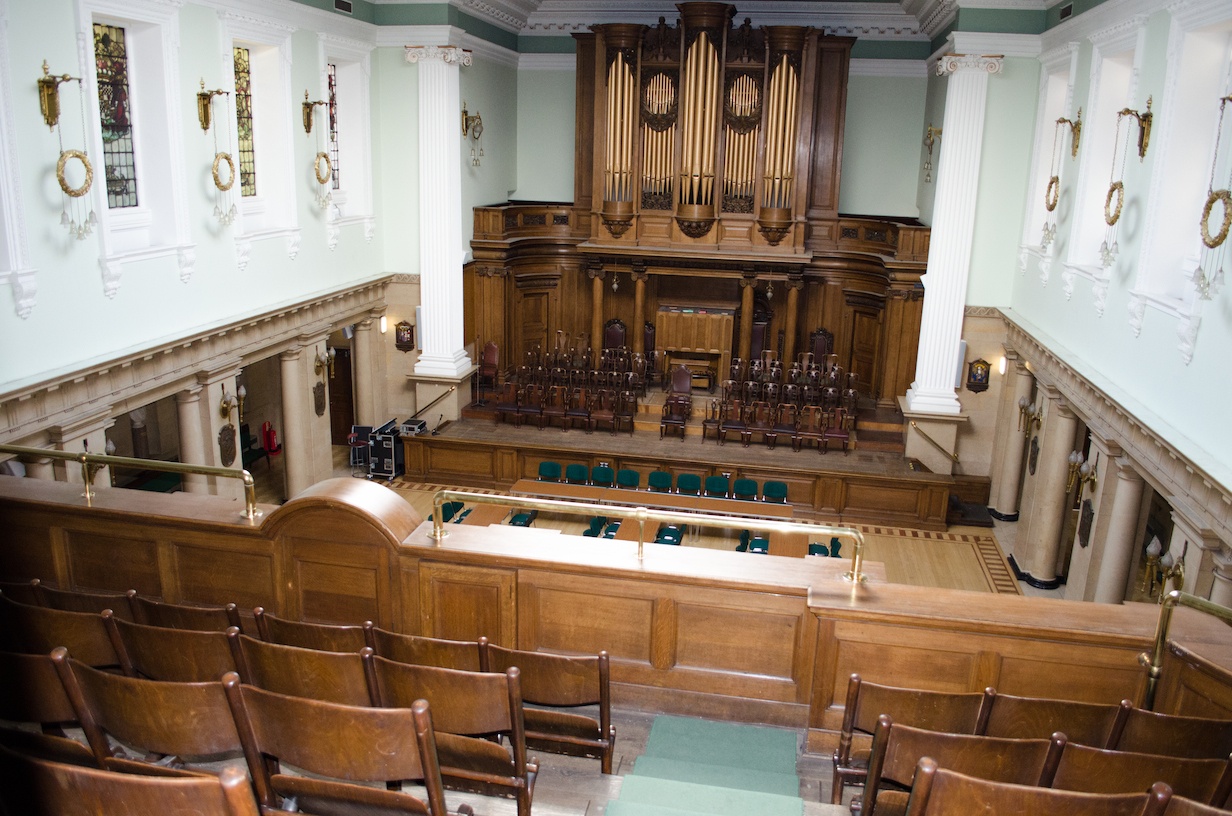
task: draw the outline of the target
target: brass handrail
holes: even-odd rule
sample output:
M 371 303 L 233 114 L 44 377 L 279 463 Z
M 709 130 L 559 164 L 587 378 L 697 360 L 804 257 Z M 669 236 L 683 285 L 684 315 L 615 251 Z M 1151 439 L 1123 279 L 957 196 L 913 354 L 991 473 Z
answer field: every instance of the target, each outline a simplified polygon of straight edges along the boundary
M 727 516 L 708 513 L 659 510 L 642 506 L 627 506 L 504 495 L 495 495 L 448 489 L 434 493 L 433 531 L 429 534 L 439 544 L 448 534 L 444 527 L 442 509 L 445 502 L 451 500 L 559 512 L 576 515 L 602 515 L 637 520 L 639 525 L 638 544 L 638 561 L 644 558 L 645 524 L 647 520 L 688 524 L 741 530 L 752 529 L 776 532 L 826 535 L 849 538 L 854 541 L 851 570 L 843 576 L 845 580 L 855 583 L 864 582 L 867 577 L 862 571 L 864 540 L 862 533 L 856 528 L 823 524 L 775 520 L 744 516 Z
M 0 444 L 0 453 L 10 453 L 39 458 L 50 458 L 77 462 L 81 464 L 87 506 L 91 506 L 94 493 L 92 489 L 94 479 L 99 469 L 105 466 L 124 467 L 156 471 L 240 479 L 244 485 L 245 507 L 241 517 L 251 521 L 262 515 L 256 506 L 255 481 L 249 471 L 218 467 L 92 453 L 85 451 L 79 453 L 19 445 Z
M 915 420 L 910 420 L 910 427 L 916 430 L 919 434 L 922 437 L 939 451 L 948 457 L 955 463 L 959 463 L 959 457 L 955 454 L 947 450 L 939 443 L 935 440 L 921 428 L 917 424 Z
M 1192 608 L 1218 618 L 1226 623 L 1232 624 L 1232 609 L 1223 606 L 1191 594 L 1173 590 L 1163 597 L 1152 651 L 1150 654 L 1143 652 L 1138 655 L 1139 663 L 1147 668 L 1147 681 L 1145 701 L 1145 709 L 1153 710 L 1158 681 L 1162 673 L 1162 667 L 1168 632 L 1170 626 L 1173 610 L 1178 605 Z

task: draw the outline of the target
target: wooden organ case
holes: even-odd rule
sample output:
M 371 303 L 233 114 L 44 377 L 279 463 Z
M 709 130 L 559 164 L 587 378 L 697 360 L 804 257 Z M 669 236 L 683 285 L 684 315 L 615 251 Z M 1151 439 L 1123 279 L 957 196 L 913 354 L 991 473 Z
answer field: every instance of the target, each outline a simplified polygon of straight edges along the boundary
M 723 2 L 680 3 L 676 24 L 606 24 L 577 35 L 574 203 L 517 204 L 475 209 L 474 261 L 467 269 L 467 337 L 498 342 L 504 366 L 518 363 L 526 351 L 569 343 L 601 347 L 602 327 L 613 318 L 625 322 L 633 351 L 647 352 L 645 326 L 656 326 L 658 350 L 750 359 L 769 349 L 788 362 L 809 348 L 809 336 L 820 328 L 832 333 L 841 365 L 858 373 L 861 391 L 891 405 L 913 379 L 929 231 L 917 223 L 888 218 L 840 216 L 838 208 L 848 69 L 853 40 L 804 27 L 736 22 L 736 7 Z M 730 335 L 717 338 L 707 329 L 704 349 L 679 338 L 702 334 L 691 327 L 690 315 L 729 315 Z

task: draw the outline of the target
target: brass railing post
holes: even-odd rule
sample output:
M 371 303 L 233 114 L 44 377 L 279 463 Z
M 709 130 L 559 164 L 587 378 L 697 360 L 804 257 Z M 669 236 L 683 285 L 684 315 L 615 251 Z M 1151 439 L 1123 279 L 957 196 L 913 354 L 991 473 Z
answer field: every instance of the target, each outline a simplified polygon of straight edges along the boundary
M 1158 682 L 1161 677 L 1167 639 L 1174 608 L 1178 606 L 1185 606 L 1220 619 L 1232 625 L 1232 610 L 1208 600 L 1174 589 L 1162 599 L 1159 617 L 1151 653 L 1142 652 L 1138 657 L 1139 663 L 1147 668 L 1147 680 L 1144 707 L 1149 710 L 1153 710 Z

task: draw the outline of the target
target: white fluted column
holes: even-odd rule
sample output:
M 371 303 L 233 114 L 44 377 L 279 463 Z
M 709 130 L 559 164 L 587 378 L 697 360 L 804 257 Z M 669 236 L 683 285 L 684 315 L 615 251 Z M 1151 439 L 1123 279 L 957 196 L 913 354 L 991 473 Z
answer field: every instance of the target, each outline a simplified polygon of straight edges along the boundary
M 1106 530 L 1102 537 L 1101 556 L 1097 574 L 1093 601 L 1100 603 L 1120 603 L 1124 601 L 1130 574 L 1137 561 L 1136 535 L 1138 518 L 1140 514 L 1144 482 L 1130 460 L 1122 457 L 1115 460 L 1112 467 L 1106 467 L 1101 477 L 1105 479 L 1115 479 L 1112 495 L 1112 505 Z
M 207 442 L 201 407 L 201 397 L 204 386 L 199 386 L 176 393 L 176 401 L 178 424 L 179 458 L 182 463 L 203 465 L 207 464 L 206 457 Z M 206 477 L 193 474 L 184 474 L 182 478 L 185 492 L 194 493 L 209 493 Z
M 1034 376 L 1020 360 L 1015 366 L 1012 386 L 1004 390 L 1010 393 L 1011 412 L 1005 421 L 1004 442 L 998 488 L 993 508 L 998 519 L 1009 521 L 1017 521 L 1021 491 L 1023 463 L 1026 441 L 1014 417 L 1021 416 L 1017 413 L 1020 398 L 1025 398 L 1030 402 L 1034 387 Z
M 367 318 L 355 324 L 355 331 L 353 340 L 354 394 L 355 425 L 375 425 L 374 392 L 373 384 L 374 352 L 375 348 L 372 318 Z
M 988 78 L 1001 70 L 1002 59 L 964 55 L 947 55 L 937 62 L 937 75 L 949 75 L 943 126 L 927 271 L 922 280 L 925 290 L 915 379 L 906 396 L 910 411 L 957 415 L 961 410 L 954 385 L 971 254 L 983 138 Z
M 1036 471 L 1038 482 L 1031 511 L 1033 516 L 1026 540 L 1016 549 L 1015 558 L 1021 553 L 1020 565 L 1035 582 L 1046 585 L 1057 581 L 1057 564 L 1069 494 L 1066 488 L 1068 472 L 1068 456 L 1073 449 L 1077 426 L 1077 417 L 1054 388 L 1043 386 L 1040 391 L 1049 399 L 1041 435 L 1041 445 Z
M 462 235 L 460 192 L 461 179 L 460 114 L 460 66 L 471 64 L 471 54 L 455 46 L 423 46 L 406 48 L 406 61 L 418 66 L 418 117 L 419 221 L 421 323 L 419 333 L 422 349 L 414 371 L 418 376 L 463 378 L 473 366 L 464 348 L 462 267 L 465 254 Z

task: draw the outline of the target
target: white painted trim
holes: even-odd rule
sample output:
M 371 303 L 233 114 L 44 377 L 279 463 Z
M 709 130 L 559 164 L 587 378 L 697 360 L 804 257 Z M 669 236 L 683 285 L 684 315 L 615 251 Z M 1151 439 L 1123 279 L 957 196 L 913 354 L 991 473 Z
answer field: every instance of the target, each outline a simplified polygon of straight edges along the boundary
M 1029 11 L 1046 11 L 1046 5 L 1045 0 L 957 0 L 957 7 L 962 8 L 998 10 Z
M 577 54 L 561 54 L 520 54 L 518 60 L 518 71 L 576 71 Z
M 515 52 L 474 36 L 455 26 L 439 25 L 431 26 L 383 26 L 377 31 L 376 42 L 377 47 L 438 46 L 455 46 L 471 52 L 482 59 L 517 69 L 519 62 L 519 55 Z
M 928 63 L 924 60 L 870 59 L 850 59 L 849 76 L 917 78 L 928 78 Z
M 954 52 L 967 54 L 994 55 L 1008 57 L 1038 58 L 1042 52 L 1040 35 L 969 32 L 953 32 L 947 39 L 947 43 L 952 43 Z
M 0 248 L 0 283 L 8 283 L 12 287 L 15 311 L 20 318 L 25 319 L 30 315 L 35 305 L 37 293 L 36 271 L 31 267 L 23 195 L 16 153 L 16 133 L 13 112 L 10 73 L 6 70 L 0 78 L 0 215 L 4 220 L 5 243 Z M 0 0 L 0 66 L 10 66 L 8 42 L 8 13 L 9 0 Z M 46 217 L 51 219 L 54 215 L 49 212 Z
M 359 96 L 354 102 L 359 108 L 358 116 L 353 120 L 359 124 L 359 138 L 362 144 L 360 151 L 347 151 L 345 142 L 340 144 L 340 159 L 345 156 L 352 161 L 343 163 L 344 171 L 341 175 L 342 185 L 335 195 L 335 200 L 344 205 L 349 203 L 351 207 L 347 217 L 370 217 L 374 215 L 373 140 L 371 130 L 371 52 L 375 49 L 375 45 L 322 33 L 318 38 L 318 51 L 321 99 L 328 100 L 328 78 L 326 66 L 332 59 L 337 63 L 357 65 L 360 71 Z M 347 192 L 355 192 L 355 186 L 347 187 L 345 167 L 348 163 L 354 164 L 354 160 L 358 155 L 360 174 L 366 181 L 360 188 L 361 195 L 348 197 Z M 328 132 L 325 139 L 328 152 Z

